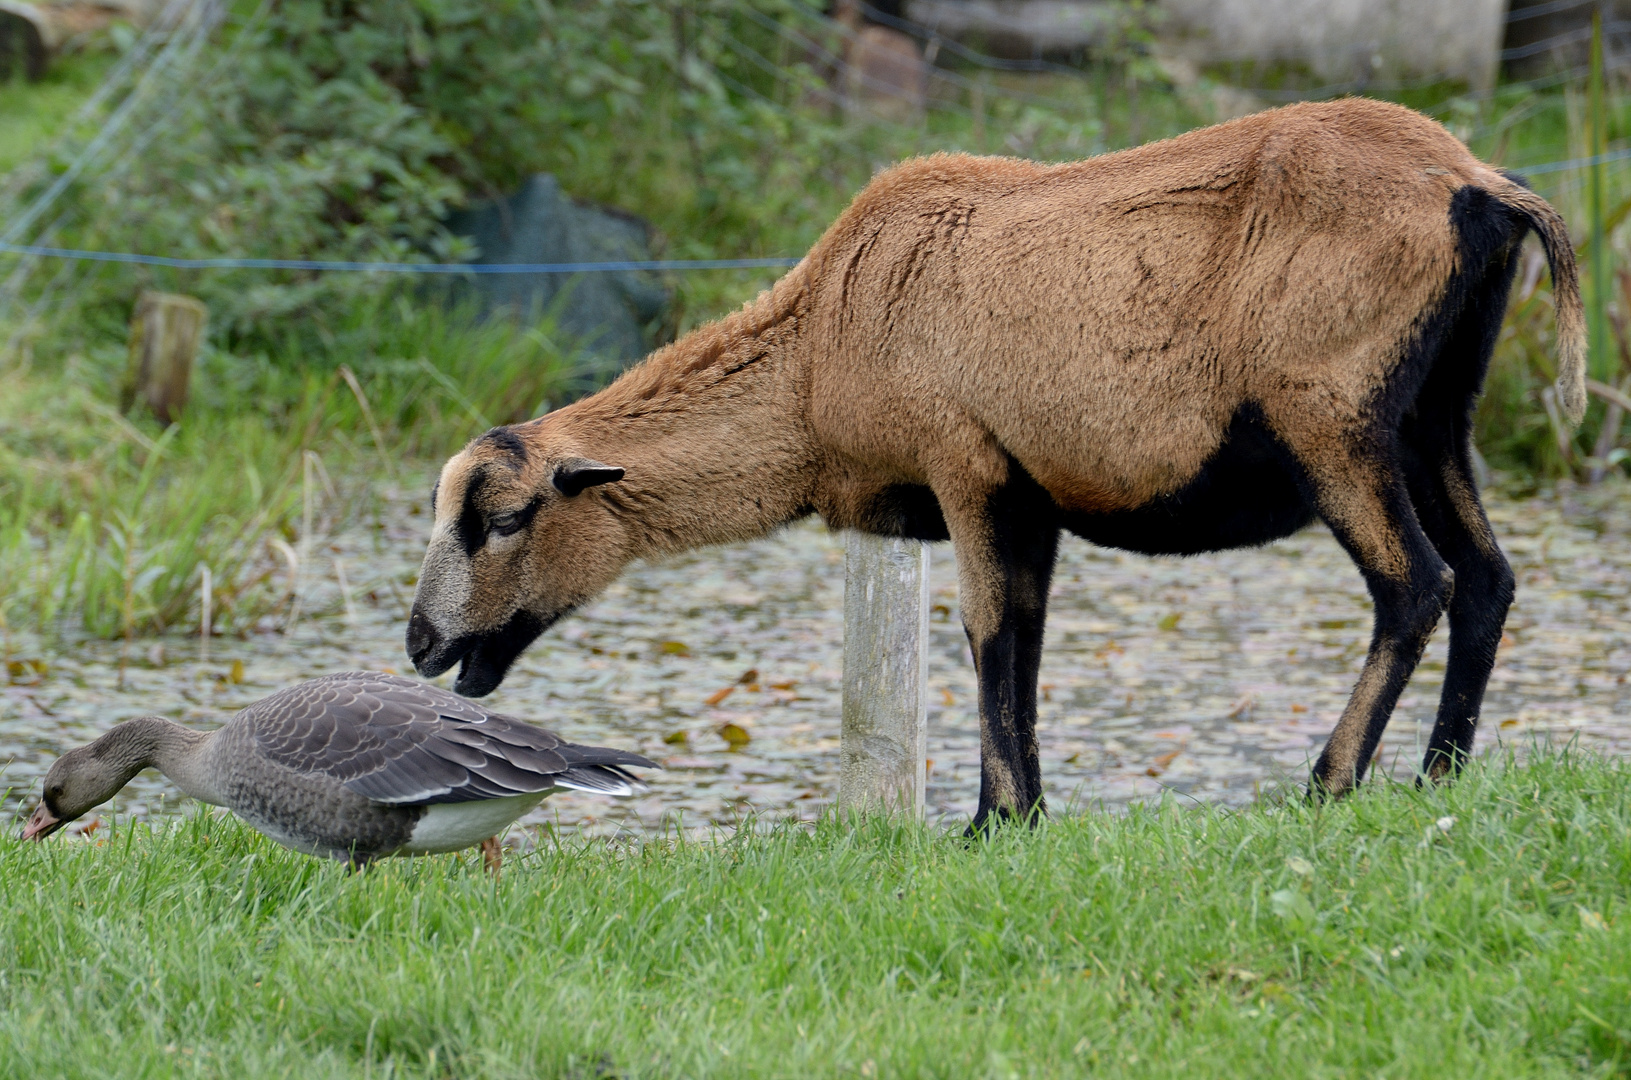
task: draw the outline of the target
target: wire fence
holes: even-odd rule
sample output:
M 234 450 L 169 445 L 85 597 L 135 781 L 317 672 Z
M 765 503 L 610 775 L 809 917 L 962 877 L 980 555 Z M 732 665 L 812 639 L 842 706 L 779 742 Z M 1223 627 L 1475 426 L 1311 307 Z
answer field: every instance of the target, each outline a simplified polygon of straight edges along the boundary
M 23 199 L 43 164 L 17 170 L 0 185 L 0 255 L 18 260 L 0 287 L 0 318 L 22 293 L 43 260 L 72 264 L 123 264 L 192 271 L 249 270 L 434 275 L 564 275 L 624 271 L 680 272 L 787 268 L 797 262 L 796 257 L 638 260 L 543 263 L 490 263 L 257 258 L 198 258 L 63 246 L 50 242 L 71 222 L 74 211 L 50 214 L 65 192 L 88 177 L 108 182 L 140 164 L 142 153 L 176 116 L 183 101 L 226 71 L 271 0 L 265 0 L 201 74 L 198 61 L 225 21 L 227 8 L 217 0 L 169 0 L 159 15 L 124 55 L 67 125 L 70 136 L 100 118 L 100 127 L 68 156 L 62 144 L 39 156 L 41 162 L 67 158 L 33 198 Z M 719 54 L 798 94 L 879 121 L 885 120 L 856 89 L 884 96 L 898 89 L 847 63 L 857 30 L 802 2 L 782 3 L 770 10 L 739 0 L 730 10 L 801 58 L 794 64 L 778 62 L 724 26 L 715 29 Z M 1084 94 L 1068 99 L 991 80 L 933 62 L 924 71 L 933 89 L 923 100 L 924 109 L 968 120 L 999 100 L 1068 117 L 1085 116 L 1091 104 Z M 1087 80 L 1092 68 L 1040 58 L 1018 59 L 995 56 L 861 0 L 857 6 L 870 22 L 912 35 L 932 58 L 944 55 L 975 70 L 1012 76 L 1051 75 Z M 1411 85 L 1356 81 L 1295 90 L 1276 87 L 1243 87 L 1241 92 L 1270 100 L 1325 97 L 1362 90 L 1381 92 L 1438 84 L 1445 76 L 1430 76 Z M 1530 178 L 1558 176 L 1631 161 L 1631 147 L 1617 147 L 1597 155 L 1513 165 L 1510 170 Z M 703 65 L 720 84 L 743 99 L 788 115 L 797 112 L 715 64 Z M 1573 30 L 1501 53 L 1502 59 L 1520 59 L 1578 45 L 1582 32 Z M 1580 81 L 1586 73 L 1583 67 L 1501 86 L 1498 92 L 1540 91 Z M 1557 0 L 1508 13 L 1509 23 L 1567 11 L 1593 0 Z M 34 309 L 70 283 L 72 272 L 65 267 L 35 297 Z M 1489 96 L 1468 91 L 1453 94 L 1428 112 Z M 1608 22 L 1606 34 L 1631 32 L 1631 22 Z

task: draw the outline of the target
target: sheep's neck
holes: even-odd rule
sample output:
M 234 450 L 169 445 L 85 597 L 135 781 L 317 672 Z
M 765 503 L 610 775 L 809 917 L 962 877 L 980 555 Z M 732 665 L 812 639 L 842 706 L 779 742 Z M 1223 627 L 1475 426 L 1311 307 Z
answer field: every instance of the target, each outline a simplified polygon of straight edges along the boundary
M 663 555 L 704 545 L 755 538 L 811 512 L 816 459 L 799 388 L 803 379 L 802 290 L 788 294 L 787 282 L 748 308 L 691 334 L 663 350 L 586 405 L 575 425 L 586 446 L 609 463 L 627 467 L 627 479 L 605 489 L 605 499 L 627 526 L 633 558 Z

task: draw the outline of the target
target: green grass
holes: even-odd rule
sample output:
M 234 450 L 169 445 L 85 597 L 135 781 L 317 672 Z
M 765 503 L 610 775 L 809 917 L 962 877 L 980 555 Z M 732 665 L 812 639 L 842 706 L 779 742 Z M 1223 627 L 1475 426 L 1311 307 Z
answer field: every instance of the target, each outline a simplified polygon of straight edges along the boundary
M 19 76 L 0 81 L 0 174 L 26 161 L 58 135 L 73 113 L 94 90 L 115 59 L 105 50 L 56 58 L 41 81 L 30 83 Z
M 0 843 L 0 1074 L 11 1076 L 589 1077 L 604 1076 L 1626 1076 L 1631 1062 L 1631 768 L 1555 754 L 1526 767 L 1482 769 L 1442 792 L 1374 785 L 1337 806 L 1265 805 L 1237 811 L 1171 806 L 1065 819 L 982 843 L 875 821 L 852 831 L 830 821 L 712 843 L 601 845 L 566 839 L 511 863 L 496 887 L 469 856 L 392 862 L 360 874 L 280 850 L 231 820 L 197 814 L 170 831 L 125 826 L 96 833 L 99 842 Z
M 93 337 L 65 357 L 0 369 L 8 391 L 0 397 L 0 626 L 111 637 L 197 627 L 199 566 L 209 565 L 216 585 L 216 627 L 242 632 L 289 599 L 283 563 L 295 554 L 311 501 L 317 522 L 345 525 L 345 515 L 372 506 L 371 489 L 445 456 L 490 425 L 524 419 L 567 397 L 581 376 L 581 356 L 544 326 L 521 328 L 499 321 L 474 326 L 461 316 L 399 300 L 360 304 L 346 324 L 326 329 L 327 347 L 309 352 L 292 343 L 281 355 L 238 356 L 206 349 L 193 380 L 193 399 L 179 422 L 166 431 L 139 410 L 126 419 L 115 408 L 127 357 L 117 343 Z M 340 369 L 343 363 L 356 381 L 355 391 Z

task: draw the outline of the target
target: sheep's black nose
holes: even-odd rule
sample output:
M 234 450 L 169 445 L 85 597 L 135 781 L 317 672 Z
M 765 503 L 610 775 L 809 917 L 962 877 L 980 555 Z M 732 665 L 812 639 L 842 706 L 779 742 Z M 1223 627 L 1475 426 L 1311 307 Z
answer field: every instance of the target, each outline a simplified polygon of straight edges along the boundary
M 406 650 L 411 659 L 417 667 L 440 643 L 440 636 L 429 620 L 416 609 L 411 616 L 406 633 Z

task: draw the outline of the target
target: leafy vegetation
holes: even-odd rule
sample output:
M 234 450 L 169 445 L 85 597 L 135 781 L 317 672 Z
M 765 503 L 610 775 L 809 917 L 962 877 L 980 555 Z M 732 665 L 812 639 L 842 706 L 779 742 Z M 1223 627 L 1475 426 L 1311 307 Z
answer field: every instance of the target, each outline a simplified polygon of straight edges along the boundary
M 198 626 L 200 568 L 211 569 L 218 629 L 242 632 L 290 601 L 285 563 L 296 561 L 314 485 L 346 487 L 352 507 L 370 507 L 369 486 L 398 478 L 394 463 L 442 457 L 491 424 L 525 419 L 580 390 L 581 359 L 544 324 L 523 329 L 501 321 L 476 326 L 460 316 L 390 297 L 360 300 L 324 353 L 233 355 L 211 348 L 202 355 L 196 395 L 181 423 L 162 430 L 148 417 L 123 417 L 112 404 L 125 363 L 124 351 L 109 341 L 69 355 L 55 374 L 14 369 L 0 412 L 0 619 L 47 631 L 85 632 L 110 637 Z
M 11 1075 L 527 1077 L 768 1076 L 1623 1076 L 1631 1067 L 1631 778 L 1623 764 L 1551 754 L 1526 767 L 1480 767 L 1456 787 L 1425 791 L 1375 784 L 1336 806 L 1266 805 L 1240 811 L 1163 806 L 1060 820 L 975 843 L 885 821 L 739 831 L 730 839 L 606 846 L 552 837 L 490 882 L 475 856 L 384 863 L 362 874 L 281 850 L 232 820 L 204 813 L 159 832 L 131 823 L 40 845 L 0 840 L 0 1072 Z
M 65 246 L 178 255 L 419 261 L 475 255 L 440 224 L 447 209 L 510 189 L 532 171 L 556 172 L 569 192 L 644 215 L 658 227 L 658 255 L 673 258 L 794 255 L 804 250 L 875 170 L 904 156 L 947 148 L 1067 160 L 1174 133 L 1217 119 L 1219 72 L 1179 88 L 1150 56 L 1140 7 L 1128 5 L 1125 32 L 1070 71 L 1002 72 L 946 52 L 938 58 L 926 112 L 902 118 L 840 103 L 831 87 L 843 33 L 805 0 L 609 0 L 580 5 L 510 0 L 428 0 L 418 3 L 240 2 L 193 59 L 141 101 L 111 151 L 78 174 L 30 232 Z M 543 330 L 476 327 L 439 311 L 424 287 L 391 275 L 48 264 L 25 277 L 15 304 L 0 287 L 0 361 L 9 389 L 0 409 L 0 616 L 21 627 L 114 635 L 186 625 L 198 566 L 210 565 L 230 600 L 229 625 L 245 630 L 278 604 L 272 539 L 292 540 L 313 453 L 342 484 L 379 474 L 380 438 L 387 456 L 440 455 L 487 420 L 520 417 L 545 397 L 560 401 L 581 386 L 571 344 Z M 1553 359 L 1549 292 L 1541 273 L 1525 278 L 1478 413 L 1478 446 L 1508 481 L 1529 485 L 1623 469 L 1622 416 L 1598 402 L 1580 434 L 1561 434 L 1544 401 Z M 112 412 L 131 301 L 144 287 L 191 293 L 209 302 L 211 335 L 195 405 L 169 437 L 145 419 Z M 1437 85 L 1399 91 L 1496 163 L 1521 167 L 1585 153 L 1585 96 L 1574 86 L 1504 86 L 1485 96 Z M 114 59 L 94 49 L 61 63 L 47 84 L 0 86 L 0 163 L 18 163 L 0 185 L 0 213 L 15 213 L 60 179 L 93 139 L 100 113 L 75 128 L 69 117 Z M 678 274 L 672 327 L 681 331 L 731 308 L 773 280 L 773 271 Z M 1585 237 L 1589 213 L 1578 171 L 1537 177 Z M 1257 84 L 1267 105 L 1297 88 L 1286 72 L 1232 73 Z M 1612 92 L 1605 118 L 1609 143 L 1631 129 L 1631 95 Z M 371 426 L 338 369 L 351 370 L 380 418 Z M 1631 196 L 1631 172 L 1609 173 L 1608 208 Z M 1621 327 L 1626 298 L 1615 296 L 1610 322 Z

